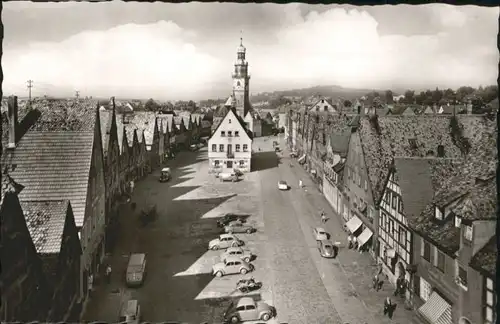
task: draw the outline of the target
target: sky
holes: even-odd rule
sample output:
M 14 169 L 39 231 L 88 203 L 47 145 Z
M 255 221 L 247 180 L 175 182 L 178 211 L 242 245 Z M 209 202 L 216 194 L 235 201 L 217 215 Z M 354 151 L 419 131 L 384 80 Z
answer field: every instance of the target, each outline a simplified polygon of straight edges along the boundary
M 78 89 L 81 96 L 139 98 L 153 98 L 161 100 L 195 100 L 228 96 L 231 92 L 231 77 L 241 36 L 246 50 L 251 75 L 250 92 L 254 93 L 328 85 L 366 89 L 423 88 L 473 86 L 496 84 L 499 57 L 497 43 L 499 9 L 470 6 L 455 7 L 443 4 L 358 7 L 343 5 L 200 3 L 184 3 L 180 4 L 123 2 L 90 3 L 86 2 L 38 3 L 20 1 L 3 3 L 2 16 L 4 31 L 2 65 L 4 76 L 2 87 L 4 94 L 27 95 L 27 80 L 33 80 L 32 95 L 73 96 Z

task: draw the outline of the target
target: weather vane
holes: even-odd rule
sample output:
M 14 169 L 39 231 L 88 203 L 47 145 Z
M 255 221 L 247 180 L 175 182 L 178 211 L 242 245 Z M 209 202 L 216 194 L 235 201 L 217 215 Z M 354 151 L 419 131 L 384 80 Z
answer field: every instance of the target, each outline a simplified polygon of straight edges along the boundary
M 241 29 L 240 31 L 240 45 L 242 45 L 242 33 L 243 33 Z

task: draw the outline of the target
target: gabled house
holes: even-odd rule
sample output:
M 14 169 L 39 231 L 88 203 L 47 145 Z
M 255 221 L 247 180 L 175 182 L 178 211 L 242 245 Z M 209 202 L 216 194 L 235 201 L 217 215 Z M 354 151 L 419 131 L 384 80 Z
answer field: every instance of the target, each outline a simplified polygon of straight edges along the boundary
M 231 172 L 234 168 L 244 172 L 251 172 L 252 144 L 252 135 L 250 131 L 246 129 L 244 122 L 237 114 L 235 108 L 231 108 L 208 141 L 209 170 L 212 172 L 222 171 L 220 172 Z
M 310 112 L 326 112 L 334 114 L 338 114 L 339 113 L 339 109 L 333 105 L 331 99 L 323 97 L 320 97 L 309 109 Z
M 21 204 L 28 229 L 39 257 L 42 263 L 42 267 L 48 286 L 48 299 L 50 306 L 48 311 L 47 320 L 52 322 L 72 320 L 76 322 L 77 318 L 70 319 L 70 315 L 77 306 L 80 290 L 79 286 L 81 247 L 71 205 L 68 200 L 62 201 L 52 200 L 54 201 L 26 201 Z
M 164 152 L 166 159 L 170 157 L 175 149 L 176 141 L 176 128 L 173 121 L 174 115 L 172 114 L 157 114 L 157 118 L 161 120 L 163 125 L 163 130 L 165 138 Z
M 46 320 L 50 305 L 49 288 L 42 270 L 42 265 L 30 235 L 16 191 L 8 188 L 9 184 L 5 180 L 7 175 L 3 174 L 2 189 L 2 196 L 0 210 L 1 227 L 0 254 L 3 266 L 0 276 L 0 282 L 2 303 L 0 305 L 0 318 L 3 323 L 14 322 L 25 322 Z
M 139 142 L 137 131 L 135 127 L 128 125 L 130 124 L 125 124 L 125 127 L 127 142 L 129 146 L 130 160 L 130 169 L 131 167 L 130 180 L 135 181 L 142 178 L 144 174 L 143 173 L 143 167 L 141 164 L 142 157 L 141 146 Z
M 76 225 L 78 229 L 83 252 L 81 261 L 80 278 L 81 299 L 86 297 L 88 275 L 95 273 L 105 254 L 105 183 L 99 111 L 97 102 L 92 100 L 59 100 L 51 103 L 34 105 L 33 109 L 39 112 L 40 116 L 17 143 L 11 143 L 10 148 L 2 155 L 2 166 L 15 181 L 24 187 L 19 196 L 20 202 L 29 201 L 69 200 L 73 209 Z M 19 129 L 13 126 L 8 131 L 14 133 Z M 11 118 L 9 122 L 15 125 L 16 118 Z
M 133 168 L 134 166 L 132 159 L 133 159 L 129 145 L 127 137 L 126 130 L 124 123 L 124 118 L 122 114 L 117 114 L 115 119 L 117 127 L 117 139 L 119 146 L 120 153 L 119 174 L 119 179 L 121 192 L 124 193 L 129 190 L 129 184 L 132 179 Z
M 154 169 L 159 168 L 159 149 L 160 133 L 155 112 L 135 112 L 131 118 L 127 127 L 135 127 L 138 132 L 138 137 L 139 143 L 145 144 L 146 152 L 141 153 L 143 155 L 143 162 L 141 159 L 141 165 L 144 165 L 145 173 L 150 173 Z M 142 132 L 144 135 L 144 141 L 141 137 Z
M 253 137 L 258 137 L 263 136 L 263 124 L 262 120 L 259 115 L 252 110 L 249 110 L 243 120 L 245 125 L 247 129 L 251 131 L 253 135 Z
M 182 116 L 184 127 L 186 130 L 186 145 L 189 147 L 191 144 L 193 140 L 194 130 L 194 124 L 191 118 L 191 114 L 187 114 Z
M 221 106 L 218 107 L 213 114 L 213 116 L 211 128 L 211 134 L 216 130 L 223 119 L 227 114 L 227 113 L 232 106 L 236 104 L 236 99 L 232 96 L 231 95 L 225 105 Z
M 188 148 L 188 131 L 184 123 L 184 118 L 181 116 L 174 116 L 173 121 L 173 127 L 175 128 L 176 136 L 176 146 L 180 149 L 184 149 Z
M 343 172 L 348 151 L 351 132 L 347 130 L 342 132 L 332 132 L 328 138 L 326 158 L 324 165 L 323 179 L 322 184 L 323 194 L 336 213 L 343 216 L 344 214 L 343 189 Z
M 376 256 L 378 252 L 378 220 L 379 216 L 377 203 L 381 200 L 392 163 L 394 157 L 422 157 L 431 156 L 451 158 L 461 158 L 475 153 L 477 145 L 485 134 L 492 133 L 494 123 L 482 117 L 465 116 L 461 117 L 431 116 L 422 115 L 418 116 L 392 116 L 380 117 L 373 115 L 360 118 L 360 128 L 352 134 L 349 144 L 349 155 L 347 159 L 344 178 L 346 190 L 346 199 L 349 203 L 348 218 L 354 218 L 353 222 L 360 235 L 363 229 L 359 221 L 373 232 L 372 244 L 370 248 L 372 255 Z
M 437 113 L 436 107 L 428 105 L 427 107 L 426 105 L 424 112 L 423 110 L 423 114 L 428 115 L 432 115 Z

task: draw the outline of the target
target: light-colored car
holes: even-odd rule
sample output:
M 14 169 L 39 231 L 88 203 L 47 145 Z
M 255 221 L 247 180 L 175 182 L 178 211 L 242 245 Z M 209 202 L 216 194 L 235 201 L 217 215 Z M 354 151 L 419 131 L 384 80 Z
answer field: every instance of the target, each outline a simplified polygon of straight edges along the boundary
M 239 178 L 238 179 L 238 175 L 234 172 L 230 172 L 232 173 L 220 173 L 218 174 L 218 178 L 219 178 L 221 182 L 229 181 L 233 182 L 237 182 Z
M 279 181 L 278 184 L 278 189 L 281 190 L 288 190 L 288 184 L 284 181 Z
M 217 263 L 213 266 L 212 273 L 215 276 L 220 277 L 231 274 L 245 274 L 249 272 L 253 271 L 254 268 L 252 264 L 246 262 L 240 258 L 236 256 L 233 256 L 223 259 L 221 263 Z
M 252 260 L 253 256 L 252 252 L 246 249 L 244 249 L 240 247 L 229 247 L 223 254 L 222 252 L 221 259 L 223 260 L 229 257 L 238 257 L 248 263 Z
M 264 302 L 258 302 L 254 301 L 251 297 L 244 297 L 239 299 L 236 303 L 232 302 L 226 310 L 223 316 L 225 323 L 238 323 L 242 322 L 260 320 L 267 321 L 273 317 L 276 313 L 275 307 L 271 306 Z
M 253 226 L 248 224 L 249 223 L 244 223 L 238 220 L 234 220 L 236 221 L 231 221 L 229 224 L 224 227 L 225 232 L 228 233 L 245 233 L 250 234 L 256 231 L 256 230 Z
M 236 247 L 244 245 L 244 242 L 235 236 L 231 234 L 221 234 L 218 238 L 214 239 L 209 242 L 208 249 L 211 250 L 225 249 L 231 247 Z
M 328 240 L 327 233 L 324 228 L 319 227 L 317 227 L 313 229 L 313 233 L 317 241 L 321 241 Z
M 320 253 L 321 256 L 325 258 L 332 258 L 335 256 L 334 247 L 334 246 L 331 241 L 327 240 L 320 240 L 322 241 L 317 241 L 318 249 Z

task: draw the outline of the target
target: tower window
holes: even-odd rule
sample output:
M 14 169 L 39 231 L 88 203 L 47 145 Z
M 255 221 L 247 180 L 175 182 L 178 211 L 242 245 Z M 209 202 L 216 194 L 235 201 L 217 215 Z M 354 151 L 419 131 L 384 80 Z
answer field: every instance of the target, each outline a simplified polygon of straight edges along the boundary
M 240 81 L 237 81 L 237 86 L 241 86 Z

